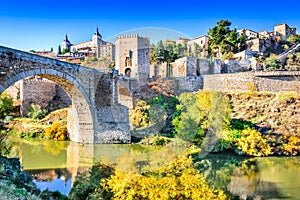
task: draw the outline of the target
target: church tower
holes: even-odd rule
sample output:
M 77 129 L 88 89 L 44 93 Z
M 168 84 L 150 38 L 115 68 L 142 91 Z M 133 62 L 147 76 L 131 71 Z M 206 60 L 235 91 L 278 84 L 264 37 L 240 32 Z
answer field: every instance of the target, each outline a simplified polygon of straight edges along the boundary
M 72 45 L 70 41 L 68 39 L 67 33 L 65 39 L 62 43 L 62 51 L 64 49 L 68 49 L 69 51 L 72 49 L 70 49 Z

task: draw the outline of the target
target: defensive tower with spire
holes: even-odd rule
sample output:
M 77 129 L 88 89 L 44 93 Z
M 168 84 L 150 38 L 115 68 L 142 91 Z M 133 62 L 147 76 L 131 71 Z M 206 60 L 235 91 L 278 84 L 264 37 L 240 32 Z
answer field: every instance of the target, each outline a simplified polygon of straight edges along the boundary
M 62 49 L 68 49 L 70 52 L 70 49 L 72 45 L 70 41 L 68 40 L 68 36 L 67 33 L 65 39 L 62 43 Z

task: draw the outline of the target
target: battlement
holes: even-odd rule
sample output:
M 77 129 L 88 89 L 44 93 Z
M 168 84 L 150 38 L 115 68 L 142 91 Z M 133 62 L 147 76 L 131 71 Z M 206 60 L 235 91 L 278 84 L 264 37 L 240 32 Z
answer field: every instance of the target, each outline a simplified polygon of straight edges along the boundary
M 148 37 L 143 37 L 138 34 L 126 34 L 124 35 L 119 36 L 115 39 L 117 40 L 121 39 L 134 38 L 140 38 L 148 40 L 150 43 L 150 38 Z

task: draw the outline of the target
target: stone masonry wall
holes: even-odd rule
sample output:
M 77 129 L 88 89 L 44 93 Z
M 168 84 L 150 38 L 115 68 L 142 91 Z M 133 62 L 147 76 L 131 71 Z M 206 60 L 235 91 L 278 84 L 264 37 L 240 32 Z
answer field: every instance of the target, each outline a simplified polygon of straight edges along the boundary
M 55 83 L 46 79 L 41 79 L 43 78 L 38 79 L 32 78 L 31 79 L 27 79 L 20 81 L 20 93 L 21 105 L 20 112 L 22 116 L 23 116 L 27 115 L 28 109 L 29 109 L 31 104 L 40 105 L 42 109 L 46 109 L 52 111 L 52 110 L 60 108 L 59 104 L 70 105 L 71 101 L 69 97 L 64 90 Z M 51 106 L 51 108 L 48 107 Z
M 29 79 L 25 80 L 24 79 L 21 83 L 20 93 L 21 105 L 21 115 L 24 116 L 26 115 L 31 104 L 39 105 L 44 109 L 48 106 L 48 102 L 52 100 L 56 93 L 56 89 L 54 83 L 47 80 Z
M 229 74 L 204 75 L 203 80 L 204 78 L 204 84 L 203 89 L 208 90 L 231 91 L 259 91 L 282 92 L 287 92 L 292 91 L 300 93 L 300 72 L 276 71 L 278 72 L 245 72 Z
M 166 80 L 171 80 L 172 82 L 172 88 L 177 95 L 184 92 L 193 92 L 203 88 L 203 77 L 201 76 L 191 76 L 189 77 L 174 77 L 166 78 Z

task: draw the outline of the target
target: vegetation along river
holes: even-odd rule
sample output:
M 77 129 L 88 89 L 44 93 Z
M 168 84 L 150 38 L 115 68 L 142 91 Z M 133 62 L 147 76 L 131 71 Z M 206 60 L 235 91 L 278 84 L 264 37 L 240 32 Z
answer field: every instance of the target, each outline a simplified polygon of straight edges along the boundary
M 116 162 L 122 162 L 125 160 L 129 168 L 132 163 L 152 162 L 168 164 L 178 155 L 183 154 L 184 148 L 146 146 L 137 144 L 128 145 L 124 144 L 120 145 L 114 144 L 105 145 L 101 144 L 97 145 L 82 145 L 74 142 L 39 140 L 30 140 L 14 138 L 9 138 L 16 144 L 10 155 L 19 157 L 24 171 L 34 178 L 34 181 L 38 187 L 43 190 L 47 188 L 53 191 L 57 190 L 66 195 L 70 192 L 73 183 L 77 174 L 88 170 L 97 163 L 113 166 Z M 299 165 L 300 161 L 300 157 L 268 157 L 252 158 L 239 156 L 229 153 L 219 153 L 217 154 L 209 154 L 205 156 L 195 156 L 194 160 L 196 168 L 205 175 L 207 182 L 216 188 L 221 189 L 236 196 L 258 197 L 264 197 L 264 199 L 300 199 L 300 169 Z

